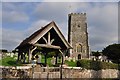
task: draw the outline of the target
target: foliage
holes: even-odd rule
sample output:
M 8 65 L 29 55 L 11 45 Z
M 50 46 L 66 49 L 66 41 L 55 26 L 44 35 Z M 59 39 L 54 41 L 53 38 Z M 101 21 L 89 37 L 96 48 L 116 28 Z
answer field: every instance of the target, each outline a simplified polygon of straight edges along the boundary
M 118 69 L 118 65 L 113 63 L 103 62 L 99 61 L 95 61 L 84 59 L 80 59 L 82 60 L 79 60 L 75 62 L 66 60 L 65 63 L 66 64 L 69 66 L 74 67 L 81 67 L 87 69 L 99 70 L 102 69 Z
M 81 65 L 80 61 L 77 61 L 76 65 L 77 63 L 77 67 L 80 67 Z
M 6 57 L 1 60 L 0 61 L 0 65 L 7 66 L 19 66 L 23 64 L 20 63 L 15 61 L 17 60 L 13 58 L 15 57 Z
M 90 68 L 90 60 L 82 59 L 80 60 L 78 60 L 77 63 L 79 62 L 80 66 L 78 64 L 78 67 L 82 67 L 88 69 Z
M 15 49 L 11 51 L 14 53 L 19 51 L 17 50 L 19 49 Z
M 104 53 L 102 54 L 108 57 L 108 59 L 109 59 L 113 61 L 114 62 L 118 62 L 120 58 L 120 44 L 113 44 L 111 45 L 110 45 L 103 49 L 105 50 L 101 51 Z
M 6 49 L 1 49 L 0 51 L 5 53 L 8 52 Z
M 83 59 L 78 61 L 81 63 L 81 67 L 88 69 L 98 70 L 103 69 L 118 69 L 118 65 L 113 63 L 103 62 L 99 61 L 95 61 Z
M 75 63 L 72 59 L 71 61 L 65 60 L 65 64 L 69 65 L 67 66 L 75 67 L 76 65 L 76 61 Z
M 92 56 L 96 56 L 97 57 L 101 55 L 101 53 L 97 51 L 98 52 L 92 51 Z

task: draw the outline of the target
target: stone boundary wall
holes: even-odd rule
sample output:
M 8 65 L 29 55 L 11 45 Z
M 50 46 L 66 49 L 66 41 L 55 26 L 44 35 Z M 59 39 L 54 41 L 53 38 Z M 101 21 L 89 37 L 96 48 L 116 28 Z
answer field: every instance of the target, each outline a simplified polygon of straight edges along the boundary
M 10 68 L 8 67 L 0 67 L 1 68 L 2 68 L 3 73 L 5 78 L 12 78 L 19 77 L 17 78 L 21 77 L 23 78 L 22 74 L 23 75 L 25 76 L 23 77 L 36 78 L 60 78 L 60 68 L 58 67 L 47 67 L 49 68 L 45 67 L 35 67 L 34 70 L 30 67 L 19 67 L 15 69 L 11 67 Z M 120 78 L 120 71 L 115 69 L 104 69 L 96 71 L 95 70 L 91 70 L 83 69 L 79 67 L 64 67 L 62 70 L 62 78 Z M 32 74 L 32 70 L 34 71 Z M 48 69 L 50 70 L 45 70 Z M 4 74 L 5 73 L 7 74 Z
M 104 69 L 96 71 L 94 70 L 81 69 L 73 68 L 64 68 L 63 71 L 63 78 L 120 78 L 120 71 L 115 69 L 105 69 L 104 71 Z

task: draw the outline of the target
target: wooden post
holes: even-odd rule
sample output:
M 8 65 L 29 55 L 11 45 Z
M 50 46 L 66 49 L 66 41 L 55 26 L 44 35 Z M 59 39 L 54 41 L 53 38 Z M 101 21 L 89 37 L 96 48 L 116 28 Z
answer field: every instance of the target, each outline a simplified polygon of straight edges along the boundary
M 58 55 L 56 53 L 56 57 L 55 66 L 57 63 L 57 57 Z
M 26 53 L 24 53 L 23 56 L 23 63 L 25 63 L 26 59 L 26 55 L 25 57 Z
M 47 53 L 45 53 L 44 57 L 45 55 L 45 68 L 47 64 Z
M 21 52 L 21 60 L 23 60 L 23 52 Z
M 64 61 L 64 56 L 62 56 L 62 66 Z
M 48 32 L 48 44 L 50 45 L 51 44 L 50 41 L 50 32 Z
M 29 49 L 28 60 L 29 64 L 31 62 L 32 54 L 30 48 Z
M 20 52 L 18 52 L 18 57 L 17 61 L 21 60 L 20 59 Z
M 32 55 L 32 53 L 37 47 L 32 48 L 34 49 L 29 48 L 28 51 L 28 63 L 32 62 L 31 61 Z
M 59 49 L 59 51 L 62 55 L 62 61 L 60 69 L 60 79 L 62 79 L 62 66 L 64 62 L 64 56 L 63 52 Z

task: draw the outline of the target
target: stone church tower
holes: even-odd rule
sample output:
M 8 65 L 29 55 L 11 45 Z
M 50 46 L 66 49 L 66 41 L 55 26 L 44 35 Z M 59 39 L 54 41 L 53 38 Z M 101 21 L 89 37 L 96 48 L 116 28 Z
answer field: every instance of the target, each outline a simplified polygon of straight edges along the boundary
M 71 48 L 69 52 L 71 57 L 77 59 L 85 58 L 89 58 L 89 53 L 88 38 L 87 28 L 86 17 L 86 13 L 72 13 L 68 15 L 68 41 L 73 48 L 72 50 Z

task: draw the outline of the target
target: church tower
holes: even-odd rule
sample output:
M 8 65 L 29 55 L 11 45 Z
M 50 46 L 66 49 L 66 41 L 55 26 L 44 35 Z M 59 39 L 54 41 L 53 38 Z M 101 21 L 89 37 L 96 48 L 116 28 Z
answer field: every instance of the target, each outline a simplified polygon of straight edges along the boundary
M 86 13 L 72 13 L 68 15 L 68 41 L 73 48 L 74 49 L 70 49 L 69 52 L 71 57 L 77 59 L 85 58 L 89 58 L 89 53 L 88 38 L 87 28 L 86 17 Z

